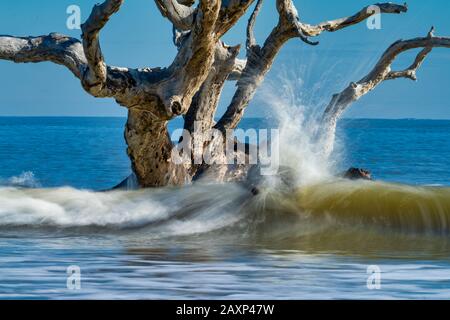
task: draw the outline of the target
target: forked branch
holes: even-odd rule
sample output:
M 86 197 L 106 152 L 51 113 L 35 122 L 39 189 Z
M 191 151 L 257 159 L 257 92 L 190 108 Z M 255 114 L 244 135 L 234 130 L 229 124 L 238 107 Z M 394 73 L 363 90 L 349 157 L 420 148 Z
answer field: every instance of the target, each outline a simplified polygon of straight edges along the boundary
M 256 39 L 254 34 L 254 30 L 256 22 L 256 20 L 258 16 L 263 4 L 263 0 L 258 0 L 258 1 L 253 12 L 250 17 L 247 27 L 247 40 L 246 44 L 247 50 L 249 50 L 253 47 L 257 45 Z
M 433 33 L 434 29 L 433 27 L 426 37 L 421 37 L 408 40 L 400 40 L 392 44 L 383 54 L 373 69 L 367 75 L 357 82 L 353 82 L 341 92 L 334 95 L 325 110 L 323 117 L 323 139 L 325 139 L 325 149 L 327 154 L 330 154 L 333 149 L 334 139 L 334 133 L 336 129 L 337 120 L 351 104 L 359 99 L 374 89 L 381 83 L 386 80 L 396 79 L 401 77 L 415 80 L 417 79 L 416 72 L 432 49 L 437 47 L 450 48 L 450 38 L 446 37 L 436 37 Z M 397 71 L 392 71 L 391 68 L 394 61 L 402 52 L 419 48 L 423 48 L 416 57 L 412 65 L 405 70 Z

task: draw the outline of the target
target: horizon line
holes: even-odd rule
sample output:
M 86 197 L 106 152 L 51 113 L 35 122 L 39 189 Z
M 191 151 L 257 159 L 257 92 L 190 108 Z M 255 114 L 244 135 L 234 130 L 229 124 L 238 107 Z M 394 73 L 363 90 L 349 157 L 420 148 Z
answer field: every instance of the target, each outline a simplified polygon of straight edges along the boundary
M 85 115 L 0 115 L 0 118 L 110 118 L 127 119 L 127 116 L 107 116 Z M 390 118 L 372 117 L 374 118 L 364 117 L 346 117 L 339 120 L 345 120 L 349 121 L 354 120 L 417 120 L 440 121 L 450 121 L 450 118 L 424 118 L 408 117 Z M 252 119 L 263 119 L 267 120 L 276 119 L 276 117 L 271 118 L 267 117 L 245 117 L 241 120 Z M 178 117 L 168 121 L 176 120 Z

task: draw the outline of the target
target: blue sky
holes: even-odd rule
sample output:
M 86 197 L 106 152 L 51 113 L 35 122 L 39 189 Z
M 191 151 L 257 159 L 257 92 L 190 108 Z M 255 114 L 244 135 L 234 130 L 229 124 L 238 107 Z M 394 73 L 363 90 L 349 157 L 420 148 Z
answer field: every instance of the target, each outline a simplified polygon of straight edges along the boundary
M 431 25 L 435 26 L 437 35 L 450 36 L 450 0 L 413 0 L 408 2 L 409 12 L 402 15 L 383 15 L 381 30 L 369 30 L 365 23 L 331 34 L 324 34 L 318 38 L 320 45 L 312 48 L 297 40 L 291 40 L 280 53 L 272 70 L 268 76 L 265 88 L 260 90 L 248 110 L 248 116 L 260 116 L 264 114 L 264 93 L 268 84 L 272 91 L 276 91 L 280 79 L 294 82 L 295 94 L 312 107 L 322 110 L 332 93 L 342 90 L 349 82 L 358 80 L 367 73 L 385 49 L 396 40 L 426 35 Z M 62 67 L 46 63 L 20 65 L 0 60 L 0 115 L 35 116 L 124 116 L 127 112 L 110 99 L 95 99 L 86 94 L 81 88 L 78 80 Z M 347 117 L 450 119 L 450 49 L 435 49 L 418 73 L 419 81 L 399 80 L 386 82 L 354 105 L 346 114 Z M 114 16 L 101 35 L 102 48 L 108 64 L 132 67 L 154 66 L 168 66 L 176 53 L 171 41 L 171 26 L 159 13 L 153 0 L 127 0 L 119 13 Z M 86 19 L 92 7 L 98 0 L 6 0 L 0 2 L 0 33 L 19 36 L 48 34 L 53 31 L 79 37 L 80 31 L 66 29 L 66 8 L 74 3 L 82 8 L 82 20 Z M 295 0 L 296 5 L 303 21 L 314 23 L 350 15 L 373 1 L 357 0 L 336 1 L 332 0 Z M 266 0 L 264 8 L 258 20 L 256 34 L 261 43 L 276 23 L 278 17 L 272 0 Z M 223 39 L 229 44 L 244 43 L 247 16 Z M 224 110 L 233 92 L 233 85 L 229 83 L 223 96 L 220 111 Z M 402 55 L 396 64 L 399 68 L 408 66 L 414 57 L 414 53 Z

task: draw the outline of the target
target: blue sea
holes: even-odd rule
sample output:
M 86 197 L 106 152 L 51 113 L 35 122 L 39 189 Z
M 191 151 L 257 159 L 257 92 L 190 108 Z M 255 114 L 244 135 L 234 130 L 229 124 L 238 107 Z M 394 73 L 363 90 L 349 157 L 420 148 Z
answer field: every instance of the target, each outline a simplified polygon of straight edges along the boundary
M 333 172 L 338 173 L 352 167 L 360 167 L 371 171 L 375 182 L 332 180 L 315 181 L 287 194 L 274 187 L 255 197 L 239 185 L 195 185 L 182 188 L 104 192 L 119 183 L 131 173 L 123 135 L 126 118 L 0 117 L 0 299 L 450 299 L 450 120 L 344 120 L 339 124 Z M 264 128 L 269 120 L 247 119 L 242 124 L 242 128 Z M 291 148 L 298 149 L 293 162 L 302 162 L 302 143 L 292 138 Z M 178 120 L 171 124 L 171 131 L 182 124 Z

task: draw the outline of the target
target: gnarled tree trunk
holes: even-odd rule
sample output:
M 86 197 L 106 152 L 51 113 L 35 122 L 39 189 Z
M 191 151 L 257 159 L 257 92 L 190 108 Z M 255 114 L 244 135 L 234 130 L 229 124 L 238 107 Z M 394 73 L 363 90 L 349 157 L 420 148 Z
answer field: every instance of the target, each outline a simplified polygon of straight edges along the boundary
M 154 115 L 150 112 L 137 109 L 129 109 L 128 116 L 125 132 L 125 136 L 128 147 L 127 152 L 131 162 L 133 171 L 137 177 L 140 185 L 153 187 L 171 185 L 180 185 L 190 181 L 190 177 L 186 169 L 183 165 L 176 165 L 171 160 L 171 156 L 173 145 L 167 128 L 168 122 L 163 120 L 155 119 Z

